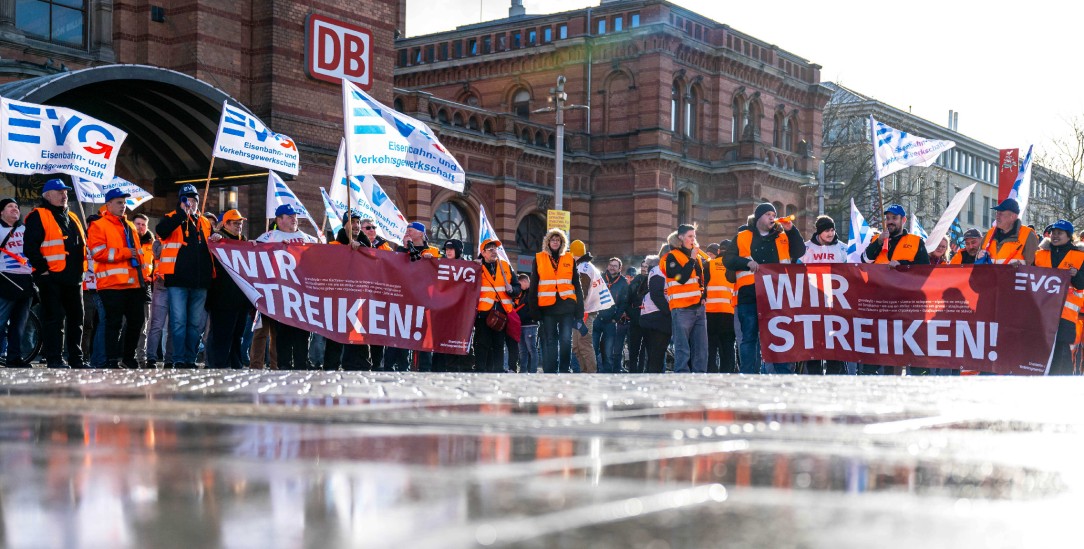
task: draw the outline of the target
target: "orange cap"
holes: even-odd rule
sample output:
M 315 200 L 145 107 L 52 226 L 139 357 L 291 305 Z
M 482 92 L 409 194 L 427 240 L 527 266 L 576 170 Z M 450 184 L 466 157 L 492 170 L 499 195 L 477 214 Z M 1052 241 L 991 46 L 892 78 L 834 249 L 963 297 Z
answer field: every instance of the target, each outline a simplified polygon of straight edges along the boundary
M 242 216 L 237 209 L 228 210 L 223 216 L 222 222 L 237 220 L 248 220 Z

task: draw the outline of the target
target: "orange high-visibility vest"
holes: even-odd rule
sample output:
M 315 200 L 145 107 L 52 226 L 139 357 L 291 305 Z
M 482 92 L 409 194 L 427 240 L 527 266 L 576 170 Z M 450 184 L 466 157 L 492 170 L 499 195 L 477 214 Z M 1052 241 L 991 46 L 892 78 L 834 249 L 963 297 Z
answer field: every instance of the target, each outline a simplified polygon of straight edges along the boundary
M 921 242 L 921 238 L 913 234 L 907 234 L 902 236 L 893 250 L 891 259 L 888 254 L 889 244 L 889 240 L 885 241 L 881 251 L 874 263 L 879 264 L 886 264 L 893 260 L 900 261 L 914 261 L 916 255 Z
M 1010 261 L 1015 260 L 1024 260 L 1024 248 L 1029 237 L 1033 232 L 1031 228 L 1021 224 L 1018 232 L 1017 241 L 1006 241 L 1001 244 L 999 249 L 992 239 L 997 228 L 991 228 L 986 234 L 983 242 L 982 249 L 987 251 L 993 264 L 1006 264 Z
M 142 264 L 142 252 L 133 255 L 129 247 L 129 241 L 125 234 L 125 229 L 129 230 L 133 244 L 138 238 L 135 226 L 129 221 L 113 215 L 104 211 L 102 217 L 92 222 L 88 228 L 88 246 L 89 254 L 95 261 L 94 271 L 97 291 L 140 288 L 140 279 L 143 275 Z M 131 265 L 134 258 L 137 265 Z
M 703 297 L 702 279 L 696 274 L 695 266 L 688 280 L 683 281 L 670 277 L 665 271 L 666 257 L 673 256 L 682 268 L 689 262 L 689 258 L 679 250 L 672 250 L 661 260 L 664 266 L 663 270 L 666 281 L 665 292 L 671 310 L 692 307 L 700 304 Z
M 170 275 L 174 274 L 176 265 L 177 257 L 181 248 L 186 245 L 185 238 L 185 227 L 183 224 L 175 229 L 167 238 L 162 240 L 162 246 L 161 257 L 158 268 L 161 275 Z M 211 224 L 204 216 L 198 216 L 198 225 L 205 239 L 209 238 L 211 231 Z M 176 214 L 176 211 L 171 211 L 165 216 L 170 217 Z
M 706 313 L 734 313 L 734 285 L 726 279 L 726 269 L 723 264 L 723 260 L 721 256 L 711 260 L 708 264 L 710 275 L 707 285 L 707 292 Z
M 559 259 L 555 268 L 551 254 L 547 252 L 541 252 L 535 255 L 539 279 L 537 291 L 538 306 L 542 307 L 555 305 L 559 295 L 561 299 L 570 299 L 574 301 L 577 299 L 573 282 L 573 276 L 576 276 L 574 266 L 574 259 L 570 253 L 563 254 Z
M 747 229 L 738 234 L 736 238 L 736 243 L 739 256 L 751 260 L 751 244 L 753 235 L 752 231 Z M 775 239 L 779 261 L 780 264 L 790 264 L 792 260 L 789 247 L 789 239 L 785 232 L 781 232 Z M 755 276 L 751 271 L 746 270 L 735 272 L 736 282 L 734 288 L 735 295 L 743 288 L 754 284 Z
M 155 275 L 155 266 L 156 262 L 153 253 L 153 239 L 145 243 L 141 244 L 140 249 L 142 255 L 143 275 L 145 281 L 150 282 L 152 281 Z
M 67 237 L 61 230 L 51 211 L 45 208 L 36 208 L 32 211 L 38 212 L 44 231 L 44 238 L 40 250 L 48 264 L 48 271 L 53 272 L 60 272 L 64 270 L 68 253 L 65 249 L 64 243 Z M 69 210 L 67 214 L 85 243 L 86 236 L 77 216 Z M 86 271 L 86 260 L 82 266 Z
M 481 269 L 481 284 L 478 308 L 479 313 L 491 310 L 495 303 L 499 301 L 506 312 L 511 312 L 514 308 L 514 304 L 511 298 L 507 295 L 506 288 L 511 279 L 511 270 L 509 264 L 498 258 L 495 274 L 491 276 L 485 266 Z
M 1084 305 L 1084 292 L 1071 287 L 1067 291 L 1066 300 L 1062 311 L 1061 318 L 1074 323 L 1078 322 L 1081 310 Z M 1077 250 L 1070 250 L 1056 268 L 1066 270 L 1073 268 L 1080 270 L 1084 269 L 1084 252 Z M 1035 261 L 1035 267 L 1054 268 L 1051 263 L 1051 250 L 1037 250 Z

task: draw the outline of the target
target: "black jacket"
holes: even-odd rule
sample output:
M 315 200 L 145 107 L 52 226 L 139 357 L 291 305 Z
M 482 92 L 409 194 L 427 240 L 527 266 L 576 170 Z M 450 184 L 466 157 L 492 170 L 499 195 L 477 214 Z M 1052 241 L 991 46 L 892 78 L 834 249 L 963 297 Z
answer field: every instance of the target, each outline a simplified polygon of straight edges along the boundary
M 1050 253 L 1051 265 L 1056 266 L 1060 265 L 1066 254 L 1071 250 L 1075 249 L 1084 251 L 1079 247 L 1070 242 L 1061 246 L 1054 246 L 1048 240 L 1044 240 L 1040 245 L 1040 250 L 1049 247 Z M 1084 269 L 1080 269 L 1070 280 L 1072 287 L 1078 290 L 1084 289 Z
M 63 271 L 49 274 L 47 278 L 53 283 L 70 284 L 82 284 L 86 254 L 86 243 L 80 232 L 70 218 L 67 207 L 54 207 L 43 200 L 39 207 L 50 211 L 65 237 L 66 263 Z M 35 271 L 34 276 L 40 280 L 48 270 L 48 264 L 40 250 L 45 234 L 40 215 L 37 211 L 32 211 L 27 217 L 25 223 L 26 227 L 24 237 L 24 253 Z
M 633 323 L 637 322 L 641 313 L 641 307 L 644 296 L 648 293 L 647 280 L 647 276 L 642 274 L 637 274 L 629 284 L 628 293 L 628 299 L 625 310 L 627 315 Z
M 248 310 L 253 306 L 247 297 L 229 274 L 224 269 L 216 257 L 214 259 L 216 274 L 208 291 L 208 296 L 206 303 L 206 310 L 232 310 L 241 309 Z M 223 229 L 216 232 L 221 235 L 224 240 L 248 240 L 242 235 L 236 236 Z
M 919 238 L 919 248 L 913 261 L 900 261 L 900 265 L 927 265 L 931 263 L 924 242 Z M 868 261 L 875 261 L 883 248 L 884 242 L 884 238 L 878 238 L 870 243 L 865 252 L 865 256 Z M 904 228 L 898 235 L 889 237 L 889 247 L 888 252 L 890 259 L 901 238 L 909 233 Z
M 165 275 L 164 280 L 166 287 L 180 287 L 198 289 L 209 289 L 214 275 L 212 258 L 205 238 L 196 220 L 188 215 L 179 206 L 172 214 L 166 216 L 156 225 L 155 232 L 163 240 L 168 239 L 176 229 L 181 228 L 185 244 L 179 249 L 173 274 Z
M 625 312 L 629 299 L 629 286 L 627 281 L 624 276 L 620 274 L 616 275 L 616 279 L 612 278 L 608 271 L 602 274 L 604 283 L 607 285 L 613 299 L 614 305 L 613 307 L 599 311 L 595 322 L 602 323 L 616 323 Z
M 775 241 L 783 231 L 776 225 L 767 235 L 761 236 L 755 228 L 751 229 L 752 237 L 750 245 L 751 258 L 759 264 L 779 263 L 779 256 Z M 724 265 L 729 272 L 748 271 L 749 260 L 738 255 L 738 245 L 727 246 L 724 252 Z M 805 253 L 806 247 L 804 239 L 795 225 L 790 230 L 785 232 L 788 239 L 789 254 L 792 260 L 799 260 Z M 756 304 L 755 286 L 751 284 L 741 288 L 738 292 L 738 304 Z M 736 235 L 734 242 L 739 241 Z
M 514 304 L 523 326 L 534 325 L 538 323 L 538 318 L 532 315 L 531 309 L 529 306 L 529 296 L 532 291 L 529 287 L 528 290 L 522 291 L 518 297 L 514 298 Z M 518 281 L 516 285 L 518 288 Z
M 640 315 L 640 326 L 643 328 L 662 332 L 667 334 L 672 333 L 672 318 L 668 303 L 665 296 L 665 278 L 660 276 L 651 277 L 648 286 L 648 295 L 658 310 L 652 313 Z

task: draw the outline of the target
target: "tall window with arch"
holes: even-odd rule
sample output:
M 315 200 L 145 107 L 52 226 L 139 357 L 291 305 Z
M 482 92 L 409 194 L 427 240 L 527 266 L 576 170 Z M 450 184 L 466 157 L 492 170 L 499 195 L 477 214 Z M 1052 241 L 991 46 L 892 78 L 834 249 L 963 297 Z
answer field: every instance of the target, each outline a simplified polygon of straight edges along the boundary
M 698 126 L 698 108 L 699 100 L 698 93 L 695 87 L 691 87 L 687 96 L 686 96 L 684 124 L 684 136 L 695 139 L 697 134 Z
M 542 250 L 542 242 L 547 230 L 545 221 L 541 213 L 535 213 L 526 216 L 520 222 L 516 232 L 516 244 L 522 253 L 534 255 Z
M 674 82 L 672 85 L 670 131 L 674 132 L 678 132 L 678 122 L 680 114 L 680 89 L 678 83 Z
M 472 256 L 476 256 L 473 238 L 474 233 L 465 212 L 458 204 L 448 201 L 435 208 L 431 223 L 431 229 L 429 239 L 432 244 L 438 247 L 442 247 L 444 242 L 450 239 L 458 239 L 464 243 L 464 253 Z
M 692 224 L 693 195 L 691 191 L 685 190 L 678 192 L 678 198 L 677 202 L 678 207 L 677 216 L 678 224 Z
M 740 95 L 734 98 L 733 107 L 733 112 L 732 135 L 733 142 L 737 142 L 741 140 L 746 129 L 750 124 L 750 102 L 744 96 Z
M 529 92 L 524 89 L 520 89 L 513 95 L 512 106 L 512 110 L 515 115 L 521 118 L 528 119 L 530 115 L 530 103 L 531 97 Z

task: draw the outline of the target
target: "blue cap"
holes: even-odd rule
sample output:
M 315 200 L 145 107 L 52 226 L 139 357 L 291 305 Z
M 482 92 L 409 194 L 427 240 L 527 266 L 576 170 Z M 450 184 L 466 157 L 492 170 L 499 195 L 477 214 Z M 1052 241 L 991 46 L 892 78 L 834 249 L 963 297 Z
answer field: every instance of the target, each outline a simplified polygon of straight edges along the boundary
M 188 184 L 184 184 L 180 189 L 179 193 L 178 193 L 180 197 L 193 196 L 199 197 L 198 191 L 194 185 Z
M 118 188 L 115 188 L 108 191 L 105 195 L 105 201 L 108 202 L 114 199 L 119 198 L 127 198 L 131 196 L 131 195 Z
M 889 215 L 889 213 L 903 217 L 906 217 L 907 213 L 903 206 L 898 204 L 892 204 L 885 209 L 884 213 Z
M 1068 221 L 1063 219 L 1059 219 L 1048 227 L 1048 229 L 1053 230 L 1062 230 L 1071 236 L 1074 234 L 1074 227 L 1072 223 Z
M 49 180 L 45 182 L 42 191 L 43 193 L 54 190 L 73 190 L 72 188 L 64 183 L 64 181 L 58 178 L 54 178 Z
M 275 211 L 275 217 L 286 215 L 297 215 L 299 212 L 293 208 L 293 206 L 289 204 L 284 204 L 277 207 Z
M 1018 214 L 1020 213 L 1020 209 L 1019 204 L 1017 200 L 1012 198 L 1007 198 L 1001 202 L 1001 203 L 991 209 L 998 211 L 1009 211 Z
M 426 233 L 425 224 L 416 221 L 409 224 L 408 227 L 416 230 L 424 234 Z

